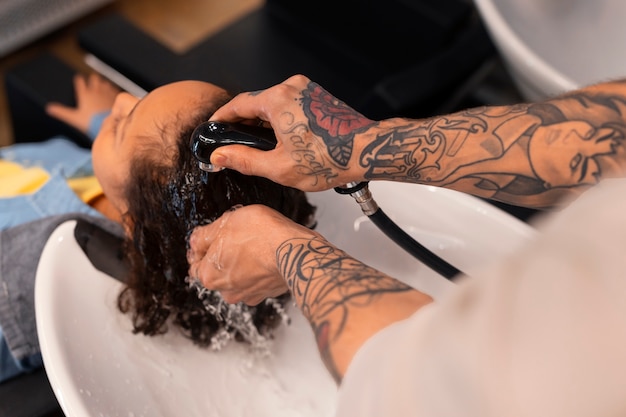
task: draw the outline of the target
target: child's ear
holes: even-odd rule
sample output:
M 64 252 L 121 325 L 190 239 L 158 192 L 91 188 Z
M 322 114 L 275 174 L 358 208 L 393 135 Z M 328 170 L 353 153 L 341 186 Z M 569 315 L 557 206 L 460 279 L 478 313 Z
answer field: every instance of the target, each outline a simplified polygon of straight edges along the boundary
M 102 195 L 90 201 L 89 205 L 95 209 L 109 219 L 117 222 L 118 223 L 122 224 L 122 215 L 119 209 L 113 205 L 109 199 L 104 195 Z

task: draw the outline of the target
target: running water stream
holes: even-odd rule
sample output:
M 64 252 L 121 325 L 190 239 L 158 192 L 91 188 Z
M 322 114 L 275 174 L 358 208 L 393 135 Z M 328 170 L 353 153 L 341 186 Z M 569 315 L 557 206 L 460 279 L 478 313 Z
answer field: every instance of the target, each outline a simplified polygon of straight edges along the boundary
M 255 308 L 242 303 L 230 304 L 223 300 L 219 292 L 206 289 L 197 278 L 186 277 L 186 281 L 190 288 L 194 289 L 208 312 L 215 316 L 218 322 L 223 323 L 223 325 L 212 338 L 209 346 L 210 350 L 219 351 L 238 334 L 242 337 L 244 341 L 249 343 L 252 353 L 256 356 L 266 356 L 270 355 L 271 339 L 271 334 L 265 335 L 260 333 L 253 321 L 253 313 Z M 290 324 L 290 319 L 280 302 L 274 298 L 268 298 L 264 302 L 272 307 L 280 317 L 283 324 Z

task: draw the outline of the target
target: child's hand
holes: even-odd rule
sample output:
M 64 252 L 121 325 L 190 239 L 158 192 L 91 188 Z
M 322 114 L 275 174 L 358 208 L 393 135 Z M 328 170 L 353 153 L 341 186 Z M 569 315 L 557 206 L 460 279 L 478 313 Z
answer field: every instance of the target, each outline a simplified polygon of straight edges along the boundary
M 117 95 L 121 90 L 116 86 L 96 73 L 85 76 L 78 73 L 74 78 L 74 85 L 77 107 L 69 107 L 59 103 L 51 102 L 46 107 L 47 114 L 64 122 L 84 133 L 88 131 L 90 120 L 94 115 L 111 109 Z

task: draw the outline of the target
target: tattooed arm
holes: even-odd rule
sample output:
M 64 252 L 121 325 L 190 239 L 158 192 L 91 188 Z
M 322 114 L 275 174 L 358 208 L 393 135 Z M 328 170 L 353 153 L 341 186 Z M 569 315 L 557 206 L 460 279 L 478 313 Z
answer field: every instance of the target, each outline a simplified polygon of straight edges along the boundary
M 563 197 L 579 192 L 598 182 L 603 177 L 623 175 L 626 162 L 623 145 L 626 128 L 626 83 L 619 86 L 625 95 L 618 100 L 617 96 L 607 100 L 589 91 L 539 104 L 478 108 L 422 121 L 411 121 L 398 119 L 382 122 L 365 133 L 371 138 L 360 154 L 359 166 L 366 169 L 364 177 L 368 179 L 384 179 L 419 183 L 445 187 L 518 205 L 541 208 L 554 205 Z
M 370 336 L 390 324 L 406 318 L 431 301 L 430 297 L 354 259 L 328 242 L 316 232 L 294 223 L 268 207 L 256 205 L 240 208 L 211 224 L 196 229 L 191 236 L 189 258 L 191 276 L 199 277 L 206 288 L 220 291 L 225 300 L 232 303 L 242 301 L 252 305 L 257 304 L 267 297 L 279 295 L 288 289 L 314 331 L 321 356 L 328 370 L 339 384 L 355 353 Z
M 540 208 L 553 206 L 563 197 L 577 194 L 606 177 L 624 176 L 626 168 L 626 155 L 623 144 L 626 136 L 626 81 L 611 82 L 588 87 L 544 102 L 472 109 L 422 120 L 395 118 L 377 122 L 364 117 L 303 76 L 294 76 L 279 85 L 261 92 L 241 94 L 213 115 L 213 119 L 229 121 L 253 119 L 270 122 L 280 140 L 276 150 L 266 153 L 238 146 L 222 147 L 213 154 L 212 163 L 236 169 L 244 173 L 264 176 L 280 183 L 309 191 L 324 190 L 353 181 L 374 180 L 392 180 L 445 187 L 517 205 Z
M 319 237 L 292 238 L 281 243 L 277 250 L 278 267 L 298 305 L 310 323 L 315 334 L 319 350 L 325 365 L 339 384 L 354 354 L 367 339 L 385 326 L 408 317 L 424 305 L 432 301 L 430 297 L 417 291 L 409 286 L 374 269 L 351 257 Z

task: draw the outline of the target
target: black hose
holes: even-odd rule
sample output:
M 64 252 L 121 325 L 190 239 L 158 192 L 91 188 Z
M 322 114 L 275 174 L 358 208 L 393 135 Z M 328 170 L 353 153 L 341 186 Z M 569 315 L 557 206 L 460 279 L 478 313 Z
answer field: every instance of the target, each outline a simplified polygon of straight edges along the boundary
M 450 280 L 451 280 L 460 273 L 460 271 L 416 241 L 389 218 L 375 202 L 369 189 L 367 181 L 359 183 L 349 183 L 340 187 L 335 187 L 335 191 L 340 194 L 352 196 L 359 205 L 364 213 L 381 231 L 412 256 L 419 260 L 439 274 Z
M 460 271 L 416 241 L 395 223 L 384 213 L 382 209 L 378 208 L 374 213 L 368 216 L 371 221 L 386 235 L 410 254 L 441 275 L 450 280 L 460 273 Z

